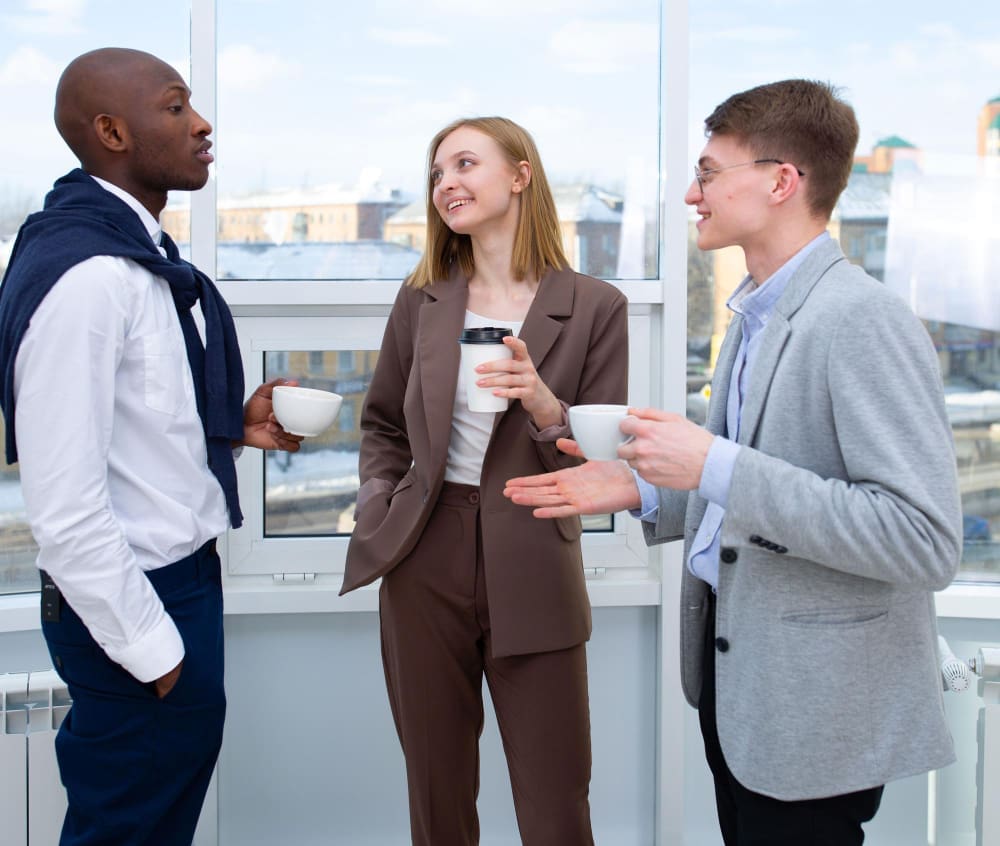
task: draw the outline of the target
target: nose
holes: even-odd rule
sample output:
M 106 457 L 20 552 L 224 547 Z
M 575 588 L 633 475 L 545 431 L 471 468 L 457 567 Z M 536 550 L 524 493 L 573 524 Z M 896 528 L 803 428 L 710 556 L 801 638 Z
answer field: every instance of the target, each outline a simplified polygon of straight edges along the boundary
M 206 120 L 196 111 L 192 109 L 193 116 L 192 129 L 192 134 L 198 136 L 206 136 L 212 133 L 212 125 Z
M 700 185 L 697 179 L 692 179 L 684 198 L 684 202 L 689 205 L 695 205 L 704 196 Z

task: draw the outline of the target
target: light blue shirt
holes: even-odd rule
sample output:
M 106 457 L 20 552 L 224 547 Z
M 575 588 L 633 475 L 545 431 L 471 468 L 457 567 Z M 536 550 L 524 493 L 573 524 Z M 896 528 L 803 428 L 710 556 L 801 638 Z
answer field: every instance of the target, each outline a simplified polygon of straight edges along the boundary
M 718 588 L 720 533 L 734 467 L 741 447 L 737 444 L 746 389 L 764 330 L 791 277 L 811 251 L 831 237 L 825 230 L 806 245 L 762 284 L 757 285 L 750 276 L 746 277 L 727 301 L 727 308 L 742 317 L 742 338 L 730 376 L 726 418 L 726 433 L 715 437 L 706 459 L 698 491 L 708 502 L 704 516 L 692 544 L 687 564 L 691 573 Z M 658 512 L 657 488 L 635 474 L 642 499 L 641 511 L 632 514 L 648 522 L 655 522 Z

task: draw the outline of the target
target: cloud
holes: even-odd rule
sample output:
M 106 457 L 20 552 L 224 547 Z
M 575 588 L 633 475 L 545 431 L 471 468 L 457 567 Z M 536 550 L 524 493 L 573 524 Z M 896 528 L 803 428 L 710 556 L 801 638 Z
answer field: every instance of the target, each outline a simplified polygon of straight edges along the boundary
M 22 12 L 4 16 L 5 22 L 14 30 L 29 34 L 43 34 L 47 36 L 72 34 L 79 33 L 82 29 L 80 23 L 85 11 L 86 0 L 25 0 Z
M 565 25 L 555 32 L 549 42 L 549 49 L 555 61 L 567 71 L 584 74 L 608 74 L 633 69 L 639 60 L 655 61 L 658 53 L 659 32 L 655 25 L 626 22 L 590 20 L 576 20 Z
M 53 90 L 63 68 L 36 48 L 29 46 L 18 46 L 0 66 L 0 86 L 39 85 Z
M 415 82 L 414 78 L 407 78 L 389 75 L 352 75 L 347 78 L 348 82 L 355 84 L 380 88 L 389 88 L 396 89 L 401 87 L 412 86 Z
M 435 33 L 424 30 L 410 29 L 369 28 L 368 33 L 369 37 L 378 42 L 400 47 L 428 47 L 445 46 L 450 43 L 449 39 Z
M 758 25 L 752 24 L 744 26 L 725 29 L 718 29 L 703 33 L 692 33 L 692 47 L 706 46 L 721 41 L 735 42 L 744 44 L 771 45 L 777 43 L 786 43 L 802 36 L 797 29 L 789 27 Z
M 260 85 L 297 77 L 302 73 L 302 67 L 298 62 L 286 60 L 278 54 L 261 51 L 251 45 L 231 45 L 222 49 L 219 59 L 218 76 L 221 85 L 231 89 L 245 89 Z

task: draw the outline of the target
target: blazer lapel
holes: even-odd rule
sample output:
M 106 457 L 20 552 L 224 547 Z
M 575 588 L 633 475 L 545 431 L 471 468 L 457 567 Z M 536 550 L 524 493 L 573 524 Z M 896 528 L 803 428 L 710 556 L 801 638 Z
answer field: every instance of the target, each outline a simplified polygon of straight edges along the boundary
M 447 453 L 460 359 L 459 337 L 463 328 L 468 295 L 468 280 L 456 264 L 448 280 L 432 283 L 423 290 L 430 299 L 421 306 L 417 346 L 420 365 L 420 385 L 429 441 L 429 453 L 433 462 Z
M 790 318 L 803 304 L 811 291 L 833 265 L 846 259 L 837 242 L 832 240 L 818 245 L 794 273 L 777 303 L 765 329 L 753 366 L 750 383 L 742 412 L 738 442 L 742 444 L 751 444 L 755 436 L 774 374 L 784 347 L 791 332 Z
M 540 370 L 542 363 L 562 331 L 563 323 L 559 318 L 568 317 L 572 314 L 575 291 L 575 272 L 569 268 L 562 270 L 549 270 L 543 277 L 525 319 L 519 336 L 525 343 L 535 369 Z

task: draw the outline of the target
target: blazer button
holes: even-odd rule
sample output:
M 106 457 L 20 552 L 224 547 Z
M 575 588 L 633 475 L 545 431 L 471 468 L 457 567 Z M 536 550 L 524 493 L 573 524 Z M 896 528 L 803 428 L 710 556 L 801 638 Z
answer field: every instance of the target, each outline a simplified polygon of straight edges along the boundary
M 779 554 L 783 554 L 788 552 L 788 548 L 782 545 L 778 545 L 775 551 Z
M 724 637 L 718 637 L 715 641 L 716 649 L 721 653 L 726 653 L 729 649 L 729 641 Z
M 730 564 L 736 562 L 738 555 L 737 551 L 729 547 L 721 549 L 720 556 L 720 560 L 725 563 Z
M 749 541 L 754 544 L 759 544 L 762 540 L 761 536 L 757 535 L 758 534 L 754 534 L 749 537 Z

